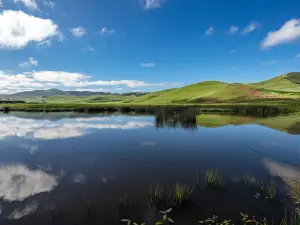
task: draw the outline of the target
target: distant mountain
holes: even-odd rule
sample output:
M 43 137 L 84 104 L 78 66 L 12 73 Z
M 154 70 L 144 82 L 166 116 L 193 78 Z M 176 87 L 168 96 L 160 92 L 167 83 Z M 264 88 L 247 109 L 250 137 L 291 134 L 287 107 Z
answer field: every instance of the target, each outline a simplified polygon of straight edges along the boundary
M 64 91 L 57 89 L 49 89 L 45 90 L 37 90 L 20 92 L 12 94 L 6 94 L 0 95 L 0 99 L 4 100 L 8 99 L 13 100 L 38 101 L 48 102 L 49 99 L 52 103 L 55 99 L 59 99 L 59 101 L 66 101 L 70 100 L 74 101 L 76 99 L 79 101 L 87 100 L 100 99 L 102 102 L 114 100 L 115 101 L 119 101 L 135 97 L 139 97 L 144 95 L 148 93 L 138 92 L 121 93 L 101 92 L 79 91 Z

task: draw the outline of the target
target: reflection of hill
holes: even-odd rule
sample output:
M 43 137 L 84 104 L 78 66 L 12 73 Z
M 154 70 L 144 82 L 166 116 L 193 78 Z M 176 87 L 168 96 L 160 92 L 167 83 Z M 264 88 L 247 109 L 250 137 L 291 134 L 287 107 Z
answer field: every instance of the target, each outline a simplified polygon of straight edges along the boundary
M 282 116 L 262 118 L 227 115 L 215 115 L 217 114 L 211 115 L 202 114 L 196 116 L 196 122 L 198 126 L 211 127 L 217 127 L 229 125 L 234 125 L 255 124 L 265 126 L 270 128 L 276 130 L 292 134 L 300 134 L 300 116 Z

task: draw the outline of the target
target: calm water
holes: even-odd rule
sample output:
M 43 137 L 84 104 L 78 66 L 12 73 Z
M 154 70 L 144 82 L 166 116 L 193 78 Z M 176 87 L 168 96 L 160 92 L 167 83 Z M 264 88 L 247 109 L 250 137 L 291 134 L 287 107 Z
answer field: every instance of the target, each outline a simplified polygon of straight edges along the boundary
M 1 224 L 120 224 L 120 219 L 131 218 L 138 222 L 153 224 L 163 217 L 156 210 L 167 209 L 168 205 L 150 202 L 149 187 L 159 183 L 169 192 L 176 181 L 194 188 L 192 200 L 180 205 L 172 206 L 171 218 L 178 224 L 196 224 L 201 220 L 213 215 L 217 215 L 225 219 L 231 218 L 238 221 L 241 211 L 259 217 L 266 216 L 278 222 L 287 207 L 295 206 L 296 199 L 290 197 L 300 184 L 300 150 L 300 118 L 284 116 L 268 118 L 259 118 L 223 115 L 193 115 L 186 118 L 179 115 L 163 115 L 155 116 L 54 113 L 48 114 L 26 113 L 0 114 L 0 212 Z M 222 174 L 222 188 L 214 190 L 205 187 L 204 180 L 206 170 L 216 167 Z M 272 200 L 266 199 L 267 193 L 249 182 L 244 181 L 248 179 L 246 174 L 252 174 L 256 180 L 264 180 L 265 190 L 273 179 L 276 184 L 276 197 Z

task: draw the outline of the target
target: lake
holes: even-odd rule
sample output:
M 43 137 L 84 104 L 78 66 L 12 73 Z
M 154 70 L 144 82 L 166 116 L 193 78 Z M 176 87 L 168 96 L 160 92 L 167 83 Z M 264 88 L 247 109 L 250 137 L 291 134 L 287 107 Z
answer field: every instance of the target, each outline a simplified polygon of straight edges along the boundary
M 34 113 L 14 112 L 0 115 L 0 224 L 128 224 L 124 219 L 129 219 L 137 223 L 156 224 L 168 224 L 173 220 L 177 224 L 211 224 L 218 220 L 222 221 L 232 219 L 223 224 L 242 224 L 243 220 L 251 224 L 257 221 L 267 220 L 269 224 L 280 224 L 286 210 L 288 215 L 297 209 L 300 199 L 300 116 L 255 117 L 249 116 L 182 113 L 160 113 L 153 115 L 119 114 L 49 113 Z M 169 209 L 170 212 L 161 212 Z

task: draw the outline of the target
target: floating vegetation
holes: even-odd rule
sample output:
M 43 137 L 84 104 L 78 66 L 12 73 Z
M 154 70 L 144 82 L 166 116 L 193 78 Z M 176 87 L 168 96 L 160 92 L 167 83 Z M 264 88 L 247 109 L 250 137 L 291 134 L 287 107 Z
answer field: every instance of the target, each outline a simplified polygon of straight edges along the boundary
M 205 186 L 210 187 L 221 187 L 222 185 L 223 180 L 222 177 L 221 173 L 216 169 L 210 169 L 206 171 L 205 178 Z
M 128 225 L 132 225 L 130 224 L 135 225 L 146 225 L 146 223 L 143 223 L 139 224 L 129 219 L 122 219 L 121 222 L 126 222 L 127 224 Z
M 275 181 L 272 180 L 267 192 L 268 192 L 268 196 L 271 200 L 272 199 L 275 197 L 276 193 L 276 188 Z
M 225 225 L 229 225 L 234 223 L 231 223 L 231 219 L 227 220 L 222 220 L 224 221 L 219 220 L 219 217 L 214 215 L 210 218 L 208 218 L 202 221 L 199 221 L 199 224 L 212 224 Z
M 263 225 L 268 225 L 268 221 L 266 217 L 265 216 L 262 220 L 258 220 L 254 217 L 256 216 L 249 217 L 248 214 L 243 214 L 245 213 L 240 212 L 241 218 L 242 216 L 242 221 L 244 225 L 247 224 Z
M 156 222 L 155 225 L 161 225 L 165 224 L 174 223 L 174 220 L 169 217 L 168 214 L 169 213 L 172 211 L 172 208 L 170 208 L 164 211 L 160 211 L 161 215 L 162 213 L 163 215 L 162 221 Z

